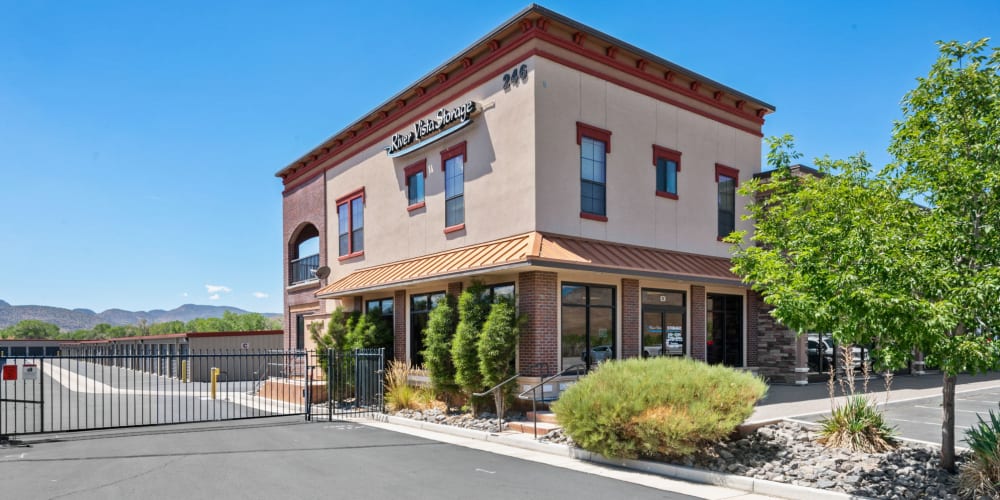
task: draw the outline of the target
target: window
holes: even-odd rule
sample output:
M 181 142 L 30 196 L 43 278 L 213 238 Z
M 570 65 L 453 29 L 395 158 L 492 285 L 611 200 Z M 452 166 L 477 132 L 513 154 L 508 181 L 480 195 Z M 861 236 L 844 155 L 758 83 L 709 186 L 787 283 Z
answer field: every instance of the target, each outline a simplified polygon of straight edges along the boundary
M 655 145 L 653 145 L 653 164 L 656 170 L 656 195 L 659 196 L 672 199 L 678 199 L 677 178 L 677 174 L 681 169 L 681 153 L 673 150 Z
M 288 249 L 289 254 L 289 285 L 310 281 L 318 279 L 315 273 L 320 266 L 320 243 L 319 232 L 315 225 L 306 223 L 299 231 L 297 235 L 291 242 Z
M 425 206 L 424 197 L 424 185 L 426 177 L 426 160 L 422 160 L 409 166 L 404 169 L 405 180 L 407 188 L 408 206 L 407 210 L 412 211 L 421 208 Z
M 507 284 L 486 285 L 482 293 L 482 298 L 488 298 L 490 303 L 494 303 L 500 300 L 507 300 L 513 302 L 515 295 L 515 287 L 513 283 L 505 283 Z
M 364 188 L 360 189 L 337 200 L 338 222 L 338 233 L 339 255 L 341 260 L 362 255 L 364 248 L 363 242 L 364 228 Z
M 615 288 L 611 286 L 602 286 L 564 283 L 561 289 L 561 369 L 565 370 L 576 365 L 582 364 L 589 370 L 605 360 L 615 359 Z
M 445 228 L 446 233 L 459 230 L 464 228 L 464 165 L 466 158 L 466 143 L 464 142 L 447 149 L 441 153 L 442 165 L 445 175 L 445 207 L 446 215 Z
M 718 204 L 718 223 L 717 238 L 721 240 L 735 230 L 735 191 L 738 184 L 738 170 L 718 164 L 716 164 L 716 170 L 715 175 L 717 184 Z
M 581 182 L 581 217 L 601 221 L 607 221 L 606 212 L 606 156 L 611 152 L 610 143 L 611 132 L 577 122 L 577 142 L 580 146 Z
M 394 308 L 393 298 L 385 298 L 383 299 L 369 300 L 366 304 L 366 312 L 379 312 L 382 317 L 392 320 L 393 316 L 393 306 Z

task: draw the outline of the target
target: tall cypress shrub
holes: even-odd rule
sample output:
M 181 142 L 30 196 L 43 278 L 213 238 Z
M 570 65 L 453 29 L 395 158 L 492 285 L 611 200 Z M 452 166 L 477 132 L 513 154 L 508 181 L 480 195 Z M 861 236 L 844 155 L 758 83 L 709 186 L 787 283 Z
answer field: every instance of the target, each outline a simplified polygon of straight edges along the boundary
M 508 300 L 498 300 L 492 307 L 484 326 L 478 345 L 479 369 L 484 385 L 492 387 L 506 380 L 514 374 L 514 361 L 519 333 L 519 319 L 512 301 Z M 494 400 L 498 416 L 502 418 L 504 414 L 504 399 L 511 391 L 512 385 L 508 384 L 502 389 L 494 392 Z
M 455 369 L 455 381 L 460 388 L 470 399 L 470 403 L 475 407 L 475 402 L 472 398 L 472 393 L 482 390 L 484 386 L 479 368 L 478 346 L 481 329 L 489 313 L 490 307 L 488 297 L 484 297 L 484 287 L 479 283 L 474 283 L 460 295 L 458 305 L 458 314 L 459 320 L 453 340 L 451 350 L 452 358 Z
M 454 305 L 454 297 L 448 295 L 445 300 L 440 302 L 430 313 L 427 325 L 425 329 L 424 348 L 422 355 L 424 359 L 424 365 L 428 370 L 433 387 L 446 395 L 454 392 L 458 389 L 455 381 L 455 367 L 452 360 L 451 347 L 457 324 L 457 315 Z

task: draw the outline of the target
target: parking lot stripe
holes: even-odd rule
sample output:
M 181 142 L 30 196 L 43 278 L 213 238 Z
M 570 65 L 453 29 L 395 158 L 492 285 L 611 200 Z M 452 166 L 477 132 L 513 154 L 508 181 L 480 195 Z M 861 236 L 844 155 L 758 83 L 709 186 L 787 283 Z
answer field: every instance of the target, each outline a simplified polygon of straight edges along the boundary
M 914 407 L 919 408 L 938 410 L 942 410 L 940 406 L 936 407 L 920 405 L 914 405 Z M 971 410 L 966 410 L 956 409 L 954 411 L 956 412 L 969 413 L 977 414 L 981 412 L 979 412 Z
M 920 424 L 927 425 L 940 426 L 942 422 L 925 422 L 908 420 L 896 418 L 892 421 Z M 971 427 L 958 425 L 956 423 L 955 428 L 968 429 Z

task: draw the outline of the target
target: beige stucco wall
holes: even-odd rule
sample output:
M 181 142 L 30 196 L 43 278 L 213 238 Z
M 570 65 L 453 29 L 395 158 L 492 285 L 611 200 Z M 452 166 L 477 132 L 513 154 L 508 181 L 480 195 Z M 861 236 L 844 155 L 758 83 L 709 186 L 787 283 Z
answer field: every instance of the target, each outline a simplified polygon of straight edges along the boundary
M 761 137 L 754 135 L 540 57 L 535 64 L 536 128 L 536 185 L 537 229 L 562 234 L 718 256 L 729 256 L 729 245 L 717 241 L 717 185 L 715 181 L 715 164 L 719 163 L 740 170 L 739 181 L 744 182 L 760 169 Z M 580 178 L 579 147 L 576 142 L 576 125 L 578 121 L 611 131 L 611 153 L 607 155 L 607 223 L 580 218 Z M 682 152 L 681 170 L 678 175 L 678 201 L 655 196 L 655 169 L 652 162 L 652 144 Z M 743 212 L 746 202 L 737 195 L 737 214 Z M 751 225 L 737 218 L 737 229 L 750 229 Z
M 535 213 L 533 140 L 535 119 L 533 101 L 534 58 L 524 58 L 503 64 L 514 68 L 524 62 L 529 70 L 528 82 L 503 90 L 501 76 L 489 79 L 481 85 L 427 109 L 417 119 L 431 118 L 441 107 L 452 108 L 472 99 L 482 110 L 471 125 L 443 139 L 403 157 L 389 158 L 384 150 L 388 140 L 380 142 L 326 172 L 329 221 L 327 231 L 329 260 L 332 271 L 328 284 L 355 270 L 493 240 L 533 230 Z M 465 229 L 445 235 L 445 199 L 441 152 L 463 141 L 468 142 L 465 166 Z M 365 188 L 364 256 L 338 262 L 338 230 L 336 208 L 337 199 L 361 187 Z M 425 207 L 408 213 L 404 168 L 422 159 L 426 159 Z M 399 132 L 411 125 L 413 120 L 392 132 Z

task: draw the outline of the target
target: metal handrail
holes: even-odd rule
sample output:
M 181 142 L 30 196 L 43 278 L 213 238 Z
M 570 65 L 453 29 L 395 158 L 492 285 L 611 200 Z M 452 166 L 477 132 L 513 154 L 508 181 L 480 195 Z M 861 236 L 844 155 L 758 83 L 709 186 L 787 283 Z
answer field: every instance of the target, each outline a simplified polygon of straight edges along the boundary
M 571 370 L 576 371 L 576 376 L 579 377 L 581 369 L 586 370 L 586 364 L 575 364 L 553 375 L 546 378 L 518 395 L 518 399 L 527 400 L 525 395 L 530 392 L 532 393 L 532 406 L 533 428 L 534 437 L 537 441 L 537 425 L 538 421 L 537 416 L 537 389 L 556 378 L 561 377 Z
M 508 383 L 515 380 L 521 376 L 520 373 L 517 373 L 488 390 L 480 393 L 473 393 L 473 396 L 478 397 L 482 397 L 494 393 Z M 502 422 L 503 424 L 503 404 L 501 400 L 501 407 L 497 408 L 498 412 L 497 414 L 498 418 L 498 432 L 503 432 Z

